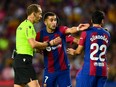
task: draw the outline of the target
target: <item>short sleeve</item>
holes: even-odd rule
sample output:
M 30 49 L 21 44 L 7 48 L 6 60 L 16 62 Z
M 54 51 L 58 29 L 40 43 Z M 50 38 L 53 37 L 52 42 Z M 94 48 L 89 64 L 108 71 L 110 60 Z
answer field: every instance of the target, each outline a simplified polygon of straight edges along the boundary
M 65 34 L 65 33 L 68 28 L 67 26 L 60 26 L 59 28 L 61 33 L 64 34 Z
M 67 35 L 66 38 L 66 42 L 72 44 L 74 39 L 74 37 L 70 35 Z
M 27 26 L 25 31 L 27 39 L 31 38 L 35 38 L 35 34 L 36 36 L 35 31 L 33 26 Z
M 79 42 L 79 45 L 85 46 L 84 45 L 86 38 L 86 34 L 87 36 L 86 31 L 83 31 L 81 34 Z

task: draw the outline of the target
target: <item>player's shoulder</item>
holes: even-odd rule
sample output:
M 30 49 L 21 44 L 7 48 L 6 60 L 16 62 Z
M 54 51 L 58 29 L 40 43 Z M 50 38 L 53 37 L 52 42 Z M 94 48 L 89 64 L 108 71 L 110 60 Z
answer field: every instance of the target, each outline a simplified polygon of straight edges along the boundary
M 110 37 L 110 32 L 107 30 L 109 29 L 103 28 L 103 31 L 109 35 Z
M 42 34 L 47 32 L 46 27 L 47 26 L 42 27 L 38 32 L 38 33 Z
M 109 33 L 108 29 L 104 28 L 103 29 L 104 31 L 108 33 Z
M 65 26 L 61 25 L 63 26 L 56 27 L 62 29 L 67 29 L 69 27 Z
M 46 27 L 45 26 L 41 28 L 40 31 L 41 32 L 46 30 Z
M 94 28 L 95 27 L 91 26 L 86 30 L 93 30 Z
M 89 28 L 83 31 L 84 32 L 88 32 L 94 29 L 91 27 L 89 27 Z

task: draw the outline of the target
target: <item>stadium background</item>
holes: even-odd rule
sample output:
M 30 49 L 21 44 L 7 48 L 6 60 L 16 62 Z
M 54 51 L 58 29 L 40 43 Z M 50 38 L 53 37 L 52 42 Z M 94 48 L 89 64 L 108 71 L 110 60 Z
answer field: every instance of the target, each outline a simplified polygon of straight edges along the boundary
M 12 63 L 13 59 L 11 59 L 11 55 L 13 50 L 15 47 L 15 32 L 18 25 L 26 18 L 26 14 L 25 10 L 27 6 L 33 3 L 39 3 L 41 6 L 43 10 L 43 14 L 48 11 L 50 11 L 54 12 L 59 16 L 60 22 L 58 22 L 62 25 L 65 25 L 69 27 L 78 25 L 79 23 L 83 23 L 90 22 L 90 20 L 91 14 L 94 10 L 99 9 L 104 11 L 106 15 L 105 22 L 106 20 L 104 27 L 108 29 L 108 30 L 111 34 L 111 42 L 110 46 L 108 50 L 107 58 L 108 63 L 111 68 L 109 70 L 109 77 L 110 83 L 109 81 L 108 87 L 116 87 L 116 34 L 115 36 L 116 30 L 116 17 L 115 19 L 116 13 L 116 0 L 0 0 L 0 87 L 13 87 L 13 76 L 14 76 L 12 68 Z M 73 59 L 72 56 L 69 56 L 69 57 L 71 65 L 71 75 L 73 87 L 75 87 L 75 78 L 76 74 L 81 66 L 83 59 L 83 54 L 79 56 L 75 56 Z M 33 64 L 36 70 L 39 81 L 41 84 L 42 79 L 43 67 L 43 56 L 39 54 L 36 54 L 33 59 Z M 42 20 L 40 23 L 36 24 L 35 25 L 36 31 L 39 31 L 43 26 Z M 79 33 L 73 35 L 78 37 Z M 77 46 L 73 45 L 71 46 L 75 47 Z

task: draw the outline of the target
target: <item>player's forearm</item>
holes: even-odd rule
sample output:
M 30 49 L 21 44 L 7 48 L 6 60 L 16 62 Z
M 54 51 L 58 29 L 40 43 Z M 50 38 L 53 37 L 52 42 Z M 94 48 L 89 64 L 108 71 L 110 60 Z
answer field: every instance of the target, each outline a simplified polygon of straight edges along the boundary
M 87 23 L 88 24 L 79 24 L 79 26 L 75 27 L 74 27 L 67 29 L 65 33 L 67 34 L 71 33 L 75 33 L 79 31 L 82 31 L 88 29 L 89 26 L 91 26 Z
M 79 32 L 80 28 L 79 30 L 79 27 L 72 27 L 70 32 L 73 34 L 74 33 Z
M 74 43 L 78 45 L 79 43 L 79 39 L 75 38 L 74 37 L 73 43 Z
M 75 55 L 81 54 L 81 51 L 75 50 L 74 52 L 74 56 Z
M 67 51 L 68 54 L 75 55 L 82 53 L 81 52 L 77 50 L 71 49 L 73 48 L 68 48 Z
M 78 47 L 75 51 L 74 53 L 75 55 L 80 54 L 81 54 L 83 50 L 83 46 L 82 45 L 78 45 Z
M 79 30 L 79 27 L 71 27 L 73 28 L 69 28 L 66 30 L 66 34 L 72 34 L 78 32 L 79 32 L 80 28 Z

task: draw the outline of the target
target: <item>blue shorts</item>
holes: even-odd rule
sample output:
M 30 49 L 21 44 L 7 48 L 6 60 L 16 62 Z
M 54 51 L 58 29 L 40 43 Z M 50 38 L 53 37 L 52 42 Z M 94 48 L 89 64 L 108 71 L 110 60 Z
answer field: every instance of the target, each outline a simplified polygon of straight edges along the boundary
M 104 85 L 106 81 L 107 77 L 101 76 L 97 76 L 83 75 L 78 75 L 76 78 L 76 87 L 104 87 Z
M 58 87 L 56 86 L 61 87 L 72 87 L 70 76 L 70 70 L 57 71 L 52 73 L 47 72 L 49 71 L 44 70 L 44 74 L 43 87 Z

